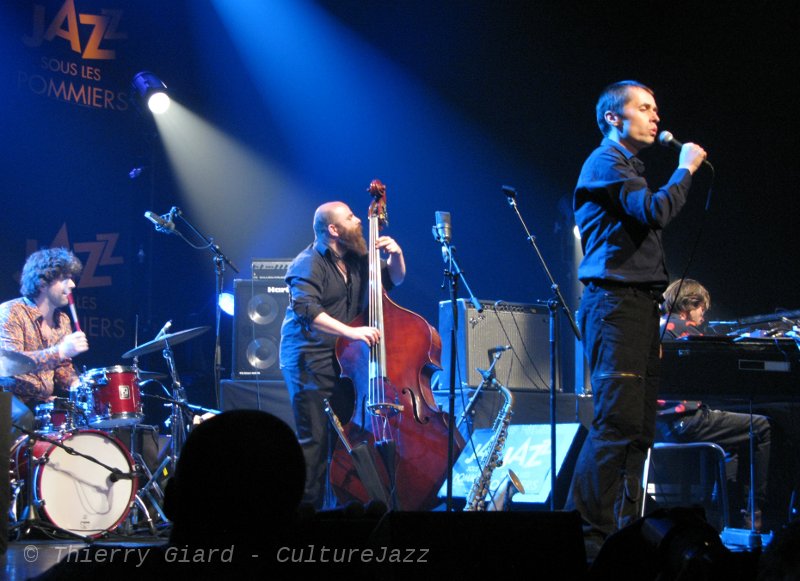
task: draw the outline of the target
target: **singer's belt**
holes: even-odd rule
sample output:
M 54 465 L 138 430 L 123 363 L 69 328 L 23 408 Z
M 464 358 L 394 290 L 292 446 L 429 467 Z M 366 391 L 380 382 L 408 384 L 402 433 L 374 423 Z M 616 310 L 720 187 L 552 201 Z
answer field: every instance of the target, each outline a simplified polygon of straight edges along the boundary
M 594 286 L 605 290 L 614 291 L 629 289 L 637 290 L 649 294 L 654 297 L 659 298 L 659 300 L 663 300 L 661 296 L 666 288 L 663 284 L 657 283 L 633 283 L 618 281 L 611 281 L 605 280 L 593 279 L 585 282 L 586 286 Z

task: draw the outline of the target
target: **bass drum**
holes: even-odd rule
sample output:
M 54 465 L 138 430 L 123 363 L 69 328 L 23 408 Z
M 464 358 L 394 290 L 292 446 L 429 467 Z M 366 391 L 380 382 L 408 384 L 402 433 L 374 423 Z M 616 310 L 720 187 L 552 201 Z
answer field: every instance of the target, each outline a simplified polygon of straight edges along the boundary
M 108 469 L 81 456 L 71 454 L 53 443 L 58 442 L 81 453 L 92 457 L 106 465 L 127 474 L 134 470 L 134 464 L 130 455 L 119 440 L 97 430 L 83 430 L 60 434 L 49 434 L 33 443 L 32 452 L 34 460 L 33 481 L 33 498 L 43 517 L 57 527 L 81 536 L 98 537 L 115 528 L 126 518 L 134 499 L 138 484 L 136 479 L 124 478 L 112 483 Z M 11 450 L 11 470 L 17 481 L 28 480 L 28 462 L 29 436 L 23 436 L 17 440 Z M 19 495 L 18 500 L 23 501 L 27 498 L 27 489 Z

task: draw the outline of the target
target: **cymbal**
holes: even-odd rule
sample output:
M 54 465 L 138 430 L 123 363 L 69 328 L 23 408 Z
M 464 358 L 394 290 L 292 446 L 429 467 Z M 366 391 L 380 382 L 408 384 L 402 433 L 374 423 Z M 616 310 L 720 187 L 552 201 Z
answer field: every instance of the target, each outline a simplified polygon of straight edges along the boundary
M 168 345 L 173 346 L 193 338 L 207 331 L 211 327 L 207 326 L 203 326 L 163 335 L 163 336 L 152 340 L 137 347 L 123 354 L 122 358 L 130 358 L 158 351 L 163 349 Z
M 0 377 L 8 377 L 23 374 L 34 370 L 36 366 L 35 362 L 30 357 L 18 352 L 6 350 L 0 350 Z

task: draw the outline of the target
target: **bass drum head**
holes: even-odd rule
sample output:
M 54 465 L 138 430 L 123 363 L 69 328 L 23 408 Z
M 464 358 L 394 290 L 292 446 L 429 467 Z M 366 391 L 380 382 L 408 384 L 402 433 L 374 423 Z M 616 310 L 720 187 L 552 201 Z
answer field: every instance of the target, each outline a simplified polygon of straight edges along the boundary
M 110 472 L 106 468 L 83 457 L 69 454 L 63 449 L 53 445 L 46 453 L 48 462 L 37 468 L 36 491 L 38 500 L 43 501 L 43 511 L 48 520 L 58 527 L 82 536 L 99 536 L 119 525 L 127 515 L 134 497 L 137 484 L 136 479 L 121 479 L 111 483 Z M 119 441 L 99 431 L 84 430 L 65 435 L 61 443 L 124 473 L 133 472 L 133 463 L 128 453 Z

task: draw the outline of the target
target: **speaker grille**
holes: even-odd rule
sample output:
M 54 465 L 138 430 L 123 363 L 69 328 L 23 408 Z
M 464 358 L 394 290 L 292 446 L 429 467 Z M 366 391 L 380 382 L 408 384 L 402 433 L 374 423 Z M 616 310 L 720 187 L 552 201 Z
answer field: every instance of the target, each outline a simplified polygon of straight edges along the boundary
M 235 299 L 234 321 L 235 326 L 233 350 L 234 362 L 232 375 L 234 379 L 282 379 L 279 367 L 280 328 L 289 302 L 288 289 L 282 279 L 277 276 L 269 280 L 248 280 L 238 279 L 234 281 Z
M 549 310 L 546 304 L 540 303 L 527 304 L 480 300 L 483 312 L 479 313 L 470 302 L 458 298 L 457 305 L 457 386 L 478 386 L 483 378 L 476 368 L 488 369 L 491 361 L 488 352 L 493 347 L 510 345 L 511 349 L 504 352 L 495 366 L 495 376 L 502 384 L 511 389 L 548 390 L 550 381 L 549 330 Z M 449 383 L 453 313 L 451 301 L 441 301 L 439 307 L 439 332 L 442 338 L 443 384 Z

